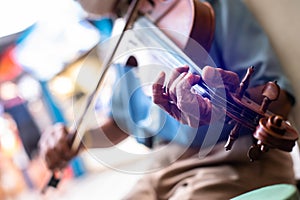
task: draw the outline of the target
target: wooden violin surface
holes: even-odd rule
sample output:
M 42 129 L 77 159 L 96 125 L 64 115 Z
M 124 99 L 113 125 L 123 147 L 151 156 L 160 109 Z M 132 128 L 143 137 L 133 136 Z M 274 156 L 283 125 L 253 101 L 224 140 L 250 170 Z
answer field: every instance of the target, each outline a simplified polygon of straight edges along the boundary
M 213 38 L 215 27 L 214 12 L 209 3 L 196 0 L 139 0 L 141 1 L 139 9 L 139 13 L 147 17 L 158 27 L 164 31 L 166 35 L 182 49 L 186 48 L 189 38 L 191 38 L 203 46 L 204 49 L 209 50 Z M 97 16 L 108 16 L 127 17 L 123 16 L 129 5 L 129 1 L 123 0 L 79 0 L 79 2 L 84 9 L 89 13 L 90 17 Z M 185 37 L 179 38 L 178 33 Z
M 241 125 L 253 130 L 253 136 L 256 140 L 255 144 L 249 148 L 248 156 L 251 161 L 259 159 L 261 152 L 267 152 L 271 148 L 277 148 L 284 151 L 291 152 L 298 138 L 298 133 L 282 116 L 271 113 L 268 108 L 271 103 L 279 98 L 280 89 L 276 81 L 267 83 L 264 87 L 261 94 L 263 96 L 263 100 L 260 105 L 243 96 L 249 84 L 250 78 L 253 73 L 254 68 L 250 67 L 247 72 L 235 94 L 231 94 L 227 95 L 227 99 L 228 103 L 226 109 L 226 114 L 236 123 L 234 127 L 231 131 L 227 142 L 225 146 L 225 150 L 230 150 L 238 136 Z
M 153 0 L 153 6 L 151 10 L 146 13 L 149 17 L 151 21 L 164 31 L 167 36 L 171 39 L 183 50 L 187 45 L 189 37 L 194 40 L 201 45 L 208 51 L 211 45 L 214 33 L 215 27 L 214 12 L 212 8 L 208 3 L 195 0 L 170 0 L 166 1 L 162 0 Z M 178 38 L 178 33 L 186 37 L 182 37 Z

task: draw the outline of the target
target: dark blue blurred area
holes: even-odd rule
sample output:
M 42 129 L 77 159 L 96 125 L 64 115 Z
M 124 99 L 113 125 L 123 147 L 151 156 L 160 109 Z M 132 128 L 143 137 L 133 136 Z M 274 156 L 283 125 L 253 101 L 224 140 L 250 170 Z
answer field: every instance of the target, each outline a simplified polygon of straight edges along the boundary
M 4 110 L 5 112 L 10 114 L 16 123 L 19 134 L 19 136 L 22 142 L 24 148 L 29 158 L 32 159 L 35 155 L 37 152 L 38 148 L 38 144 L 40 137 L 40 132 L 37 126 L 28 110 L 26 103 L 26 102 L 20 99 L 12 99 L 7 102 L 7 104 L 12 104 L 9 106 L 5 106 L 4 104 Z M 15 103 L 11 101 L 15 101 L 17 103 Z

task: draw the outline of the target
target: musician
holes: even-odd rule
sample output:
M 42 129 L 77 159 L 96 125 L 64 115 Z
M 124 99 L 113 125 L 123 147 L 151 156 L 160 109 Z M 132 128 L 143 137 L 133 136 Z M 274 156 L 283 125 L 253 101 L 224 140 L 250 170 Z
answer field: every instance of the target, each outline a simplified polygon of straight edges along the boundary
M 282 71 L 278 61 L 270 45 L 268 39 L 242 1 L 229 0 L 223 1 L 209 0 L 215 11 L 216 23 L 214 39 L 209 53 L 219 68 L 204 67 L 202 77 L 188 73 L 188 66 L 178 68 L 172 75 L 170 79 L 166 79 L 163 72 L 153 86 L 153 101 L 167 112 L 159 112 L 165 119 L 165 124 L 160 127 L 159 134 L 154 130 L 154 148 L 158 148 L 162 145 L 168 145 L 169 151 L 162 154 L 155 164 L 163 166 L 160 170 L 144 176 L 124 199 L 228 199 L 253 189 L 268 185 L 279 183 L 287 183 L 294 184 L 294 177 L 291 157 L 288 153 L 274 149 L 263 155 L 258 161 L 250 162 L 246 155 L 249 147 L 253 142 L 252 136 L 246 128 L 240 129 L 240 137 L 233 146 L 232 151 L 225 151 L 224 147 L 227 137 L 232 126 L 225 124 L 221 134 L 205 136 L 208 129 L 212 127 L 210 120 L 212 113 L 222 114 L 221 111 L 215 110 L 209 100 L 196 95 L 189 89 L 201 79 L 229 90 L 234 90 L 248 67 L 254 65 L 256 70 L 251 80 L 250 86 L 246 93 L 249 98 L 257 102 L 261 102 L 261 92 L 264 85 L 269 81 L 277 80 L 281 88 L 279 99 L 270 106 L 271 111 L 286 118 L 294 102 L 291 86 Z M 71 150 L 69 144 L 68 133 L 65 127 L 61 125 L 55 125 L 48 134 L 44 134 L 40 145 L 45 155 L 49 169 L 54 170 L 61 169 L 66 166 L 67 162 L 78 153 Z M 127 119 L 126 112 L 120 110 L 120 114 L 111 118 L 98 130 L 91 130 L 91 134 L 96 135 L 100 129 L 112 143 L 108 143 L 104 136 L 99 140 L 94 140 L 93 144 L 102 147 L 117 144 L 129 136 L 116 122 L 118 118 Z M 150 105 L 143 94 L 139 94 L 146 104 L 136 104 L 134 108 L 139 110 L 148 109 Z M 115 105 L 123 99 L 122 93 L 114 92 Z M 199 158 L 199 151 L 205 151 L 206 147 L 211 150 L 204 156 Z M 215 143 L 206 142 L 204 138 L 218 137 Z M 213 74 L 219 74 L 222 78 L 222 82 L 214 80 Z M 141 130 L 149 133 L 147 127 L 139 129 L 139 134 L 143 134 Z M 153 119 L 155 123 L 160 124 L 160 119 Z M 135 134 L 133 129 L 131 134 Z

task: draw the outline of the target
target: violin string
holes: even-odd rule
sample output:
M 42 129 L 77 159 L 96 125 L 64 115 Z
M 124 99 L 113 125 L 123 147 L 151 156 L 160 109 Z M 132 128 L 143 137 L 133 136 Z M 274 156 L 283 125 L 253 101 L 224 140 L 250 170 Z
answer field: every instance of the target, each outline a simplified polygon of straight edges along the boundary
M 237 113 L 235 114 L 241 113 L 241 108 L 232 103 L 226 99 L 227 98 L 222 97 L 215 92 L 215 90 L 211 89 L 208 85 L 203 82 L 202 84 L 206 87 L 208 91 L 205 95 L 208 95 L 214 104 L 216 104 L 216 106 L 220 108 L 224 108 L 227 104 L 228 105 L 226 109 L 232 113 Z M 169 66 L 174 66 L 174 67 L 178 66 L 183 65 L 178 59 L 173 59 L 175 58 L 171 56 L 159 55 L 153 55 L 157 61 L 158 60 L 162 62 L 160 63 L 166 64 Z M 248 115 L 252 115 L 250 112 L 244 111 L 243 114 Z M 239 111 L 235 111 L 235 109 L 237 110 Z M 199 87 L 201 87 L 200 85 Z
M 163 64 L 172 67 L 170 68 L 175 68 L 179 66 L 188 65 L 192 71 L 193 71 L 197 74 L 201 75 L 202 71 L 185 53 L 166 36 L 154 25 L 146 18 L 140 18 L 136 24 L 138 28 L 147 27 L 151 27 L 147 31 L 148 37 L 143 37 L 140 31 L 135 31 L 136 38 L 143 46 L 156 51 L 153 55 L 152 53 L 153 58 Z M 253 112 L 251 112 L 246 109 L 241 110 L 242 108 L 233 103 L 229 101 L 225 98 L 216 93 L 214 89 L 213 89 L 203 82 L 202 83 L 207 91 L 206 96 L 207 94 L 216 106 L 227 109 L 227 112 L 233 113 L 237 116 L 241 116 L 240 112 L 241 113 L 246 116 L 250 116 L 253 117 Z
M 209 98 L 212 100 L 212 104 L 217 107 L 221 109 L 223 109 L 225 108 L 227 112 L 229 112 L 236 116 L 241 116 L 240 112 L 241 114 L 242 112 L 244 116 L 250 116 L 251 118 L 255 118 L 255 115 L 252 113 L 246 110 L 243 110 L 243 112 L 241 107 L 237 106 L 231 102 L 226 99 L 228 98 L 225 98 L 219 95 L 215 90 L 211 89 L 208 85 L 203 82 L 202 84 L 208 91 L 208 92 L 204 94 L 210 97 Z M 160 56 L 154 55 L 155 58 L 165 64 L 168 64 L 168 66 L 172 66 L 173 65 L 177 66 L 182 65 L 182 63 L 170 56 Z M 245 118 L 246 121 L 249 118 Z
M 224 108 L 225 105 L 227 111 L 230 113 L 234 114 L 235 116 L 239 116 L 246 120 L 255 118 L 256 116 L 255 112 L 252 112 L 247 109 L 243 108 L 242 106 L 238 106 L 230 101 L 228 101 L 228 99 L 221 96 L 216 92 L 210 88 L 204 83 L 201 83 L 211 92 L 208 92 L 209 97 L 213 100 L 212 103 L 214 105 L 220 108 Z

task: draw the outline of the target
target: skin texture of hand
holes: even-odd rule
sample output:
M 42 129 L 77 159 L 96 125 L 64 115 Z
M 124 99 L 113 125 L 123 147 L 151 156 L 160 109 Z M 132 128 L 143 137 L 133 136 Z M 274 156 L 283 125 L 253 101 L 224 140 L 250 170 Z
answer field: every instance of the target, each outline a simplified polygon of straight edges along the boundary
M 40 153 L 42 157 L 44 157 L 45 160 L 48 168 L 53 171 L 58 170 L 65 168 L 70 160 L 77 155 L 78 151 L 74 152 L 71 148 L 71 144 L 73 137 L 74 134 L 69 133 L 64 125 L 58 123 L 51 127 L 50 127 L 43 133 L 39 144 L 40 148 Z
M 40 154 L 44 159 L 46 163 L 48 168 L 53 171 L 62 169 L 67 166 L 68 162 L 82 150 L 84 149 L 82 144 L 76 153 L 71 148 L 71 143 L 74 138 L 74 134 L 67 131 L 66 127 L 62 124 L 58 123 L 51 127 L 50 127 L 43 133 L 39 144 L 40 148 Z M 128 134 L 122 131 L 117 125 L 113 119 L 108 119 L 102 126 L 95 129 L 89 130 L 88 136 L 90 143 L 84 141 L 84 146 L 88 146 L 90 148 L 106 148 L 119 143 L 128 137 Z
M 168 81 L 166 81 L 166 76 L 164 72 L 160 74 L 157 80 L 153 85 L 153 101 L 177 120 L 184 124 L 187 124 L 192 127 L 197 127 L 206 124 L 208 124 L 212 121 L 211 116 L 213 110 L 217 112 L 223 112 L 214 107 L 209 99 L 193 92 L 192 86 L 198 83 L 202 79 L 209 87 L 218 88 L 225 88 L 230 91 L 235 91 L 239 85 L 239 77 L 233 72 L 207 66 L 203 68 L 202 76 L 196 75 L 189 72 L 189 67 L 185 66 L 177 68 L 172 72 Z M 215 116 L 222 116 L 222 114 L 218 115 Z

